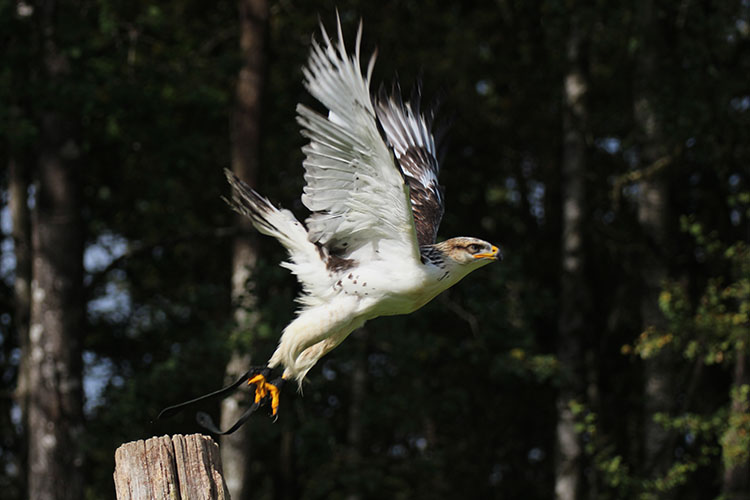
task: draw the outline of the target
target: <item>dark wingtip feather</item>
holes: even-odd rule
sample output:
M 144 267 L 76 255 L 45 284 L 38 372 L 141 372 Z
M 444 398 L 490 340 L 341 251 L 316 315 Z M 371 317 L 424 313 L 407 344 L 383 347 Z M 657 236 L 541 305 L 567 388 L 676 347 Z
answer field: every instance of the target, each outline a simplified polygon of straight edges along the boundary
M 250 218 L 255 224 L 263 227 L 269 230 L 277 230 L 274 226 L 267 221 L 267 214 L 275 209 L 268 200 L 258 193 L 229 169 L 224 170 L 227 179 L 232 189 L 231 199 L 224 197 L 221 198 L 228 203 L 231 208 L 240 214 Z
M 420 108 L 421 94 L 421 84 L 416 84 L 412 91 L 411 101 L 404 102 L 399 82 L 394 80 L 391 96 L 387 95 L 385 89 L 381 86 L 378 97 L 375 99 L 378 128 L 381 134 L 385 136 L 385 142 L 395 154 L 397 167 L 408 185 L 419 245 L 433 243 L 444 211 L 443 198 L 443 189 L 439 184 L 437 178 L 439 172 L 438 149 L 441 145 L 436 141 L 433 130 L 435 113 L 431 109 L 424 114 Z M 390 132 L 393 137 L 387 137 Z

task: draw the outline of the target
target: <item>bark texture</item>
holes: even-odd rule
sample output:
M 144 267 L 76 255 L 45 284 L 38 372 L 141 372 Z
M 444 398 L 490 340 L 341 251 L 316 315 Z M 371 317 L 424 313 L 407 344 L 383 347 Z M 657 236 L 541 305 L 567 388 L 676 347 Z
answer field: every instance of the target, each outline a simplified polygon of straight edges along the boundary
M 668 239 L 668 197 L 667 184 L 660 169 L 649 175 L 645 176 L 638 186 L 638 219 L 644 238 L 644 248 L 641 269 L 642 290 L 640 311 L 643 330 L 654 328 L 663 332 L 667 325 L 659 306 L 659 296 L 664 281 L 667 277 Z M 634 114 L 641 151 L 641 168 L 646 169 L 667 156 L 662 121 L 658 112 L 658 89 L 652 88 L 652 82 L 656 81 L 658 66 L 658 51 L 660 32 L 654 13 L 654 6 L 652 0 L 642 0 L 638 5 L 637 16 L 640 48 L 636 56 L 634 91 Z M 644 458 L 643 464 L 646 475 L 657 476 L 665 474 L 672 463 L 670 433 L 653 420 L 656 413 L 668 413 L 674 409 L 674 360 L 667 349 L 644 361 L 644 438 L 643 442 Z
M 79 499 L 83 497 L 81 435 L 83 430 L 81 345 L 84 312 L 82 286 L 83 229 L 79 203 L 78 158 L 79 154 L 72 123 L 60 109 L 65 103 L 56 103 L 41 114 L 35 205 L 32 215 L 32 262 L 31 307 L 28 352 L 28 472 L 28 496 L 36 500 L 59 499 Z M 39 3 L 40 30 L 42 37 L 45 75 L 50 85 L 65 85 L 70 71 L 67 58 L 56 42 L 56 3 L 52 0 Z
M 228 500 L 230 497 L 223 479 L 218 446 L 209 436 L 194 434 L 186 436 L 181 435 L 156 437 L 144 441 L 140 440 L 124 444 L 117 449 L 115 456 L 115 467 L 114 478 L 117 500 L 139 500 L 162 499 L 187 500 Z
M 566 46 L 568 70 L 565 76 L 563 90 L 563 132 L 562 181 L 561 191 L 562 203 L 561 282 L 558 348 L 558 356 L 562 372 L 562 380 L 556 403 L 558 417 L 556 431 L 555 494 L 559 500 L 574 500 L 580 496 L 582 472 L 582 450 L 580 440 L 575 428 L 575 416 L 570 406 L 571 401 L 583 399 L 584 384 L 582 372 L 582 342 L 585 336 L 585 315 L 588 299 L 585 295 L 586 285 L 584 281 L 584 237 L 585 189 L 584 185 L 586 153 L 585 130 L 586 115 L 585 98 L 587 90 L 587 83 L 582 54 L 583 40 L 578 23 L 573 20 Z

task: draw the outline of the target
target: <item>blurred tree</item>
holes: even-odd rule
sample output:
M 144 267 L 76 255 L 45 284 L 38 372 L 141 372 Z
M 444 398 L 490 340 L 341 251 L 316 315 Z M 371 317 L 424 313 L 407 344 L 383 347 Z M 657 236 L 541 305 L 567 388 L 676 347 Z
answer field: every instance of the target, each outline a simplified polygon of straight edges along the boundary
M 31 226 L 32 246 L 32 282 L 28 353 L 23 358 L 31 367 L 21 367 L 20 374 L 28 373 L 28 462 L 27 477 L 29 498 L 48 499 L 79 499 L 83 492 L 83 452 L 81 438 L 83 431 L 82 388 L 83 298 L 83 227 L 80 190 L 80 143 L 70 118 L 69 103 L 54 94 L 71 90 L 71 69 L 66 47 L 62 45 L 60 23 L 69 13 L 53 0 L 38 3 L 39 15 L 38 34 L 44 90 L 41 97 L 47 103 L 40 115 L 39 154 L 36 172 L 34 209 Z
M 576 417 L 573 410 L 575 404 L 584 398 L 583 346 L 586 337 L 588 309 L 590 304 L 584 266 L 586 249 L 585 221 L 587 210 L 585 180 L 586 165 L 587 103 L 588 78 L 587 73 L 587 41 L 582 9 L 570 16 L 565 47 L 566 64 L 562 93 L 562 128 L 563 146 L 561 164 L 561 204 L 562 221 L 560 303 L 557 356 L 560 363 L 560 385 L 556 403 L 558 415 L 557 422 L 555 476 L 555 497 L 562 500 L 575 500 L 582 494 L 583 458 L 579 434 L 576 430 Z
M 238 0 L 240 50 L 242 62 L 236 84 L 235 105 L 232 118 L 231 133 L 231 163 L 232 171 L 251 186 L 257 186 L 260 156 L 261 123 L 264 81 L 266 70 L 266 44 L 269 9 L 267 0 Z M 264 360 L 251 358 L 254 332 L 258 325 L 258 303 L 254 289 L 256 285 L 254 274 L 258 258 L 258 246 L 254 230 L 248 218 L 236 214 L 234 224 L 241 231 L 234 239 L 232 254 L 232 266 L 231 289 L 233 315 L 236 326 L 231 357 L 226 369 L 226 380 L 232 382 L 248 370 L 252 363 L 263 364 Z M 250 465 L 253 453 L 247 427 L 243 427 L 231 435 L 222 437 L 221 457 L 226 479 L 231 496 L 240 500 L 252 498 L 253 485 L 250 481 Z M 221 427 L 227 429 L 241 416 L 249 402 L 247 393 L 236 392 L 222 402 L 221 411 Z
M 657 109 L 662 89 L 653 85 L 659 80 L 659 42 L 663 29 L 657 17 L 659 7 L 650 0 L 645 0 L 638 3 L 635 10 L 638 49 L 635 55 L 634 112 L 642 175 L 638 187 L 638 217 L 645 240 L 641 273 L 643 288 L 640 309 L 643 330 L 653 328 L 664 330 L 665 320 L 658 306 L 658 298 L 661 287 L 667 278 L 666 262 L 671 252 L 668 233 L 669 213 L 667 182 L 663 170 L 671 162 L 668 156 L 669 146 L 665 134 L 662 118 Z M 644 360 L 644 419 L 643 446 L 645 452 L 643 471 L 656 477 L 664 475 L 672 462 L 670 433 L 654 420 L 657 414 L 672 411 L 674 407 L 674 361 L 666 350 L 658 356 Z

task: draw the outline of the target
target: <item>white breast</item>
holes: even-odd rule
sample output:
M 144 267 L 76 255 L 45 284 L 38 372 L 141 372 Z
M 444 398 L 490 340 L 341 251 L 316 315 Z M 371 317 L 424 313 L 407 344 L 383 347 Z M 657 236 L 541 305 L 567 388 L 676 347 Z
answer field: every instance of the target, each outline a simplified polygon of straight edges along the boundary
M 398 265 L 385 266 L 382 262 L 372 265 L 364 265 L 340 274 L 333 286 L 336 293 L 349 297 L 353 296 L 360 300 L 359 313 L 370 319 L 378 316 L 407 314 L 420 308 L 455 282 L 450 274 L 433 266 L 418 265 L 414 266 Z

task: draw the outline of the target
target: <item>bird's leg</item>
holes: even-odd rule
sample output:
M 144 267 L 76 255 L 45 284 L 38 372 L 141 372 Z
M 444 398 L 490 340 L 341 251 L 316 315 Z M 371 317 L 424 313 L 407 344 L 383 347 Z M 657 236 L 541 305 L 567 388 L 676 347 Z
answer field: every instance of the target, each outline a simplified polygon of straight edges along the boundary
M 271 368 L 268 367 L 248 379 L 248 385 L 255 385 L 255 392 L 254 403 L 260 405 L 266 398 L 270 397 L 271 403 L 272 415 L 276 417 L 279 405 L 279 395 L 285 381 L 283 376 L 269 382 L 268 378 L 271 372 Z
M 238 389 L 245 382 L 256 385 L 254 402 L 237 421 L 226 431 L 220 430 L 213 422 L 210 416 L 204 412 L 197 412 L 196 419 L 201 426 L 216 434 L 224 435 L 233 433 L 270 397 L 273 416 L 277 415 L 279 403 L 279 393 L 286 380 L 283 376 L 270 382 L 266 381 L 272 370 L 269 366 L 263 367 L 253 367 L 232 384 L 219 390 L 179 404 L 166 408 L 159 414 L 158 419 L 170 417 L 178 413 L 187 407 L 210 400 L 223 398 Z

